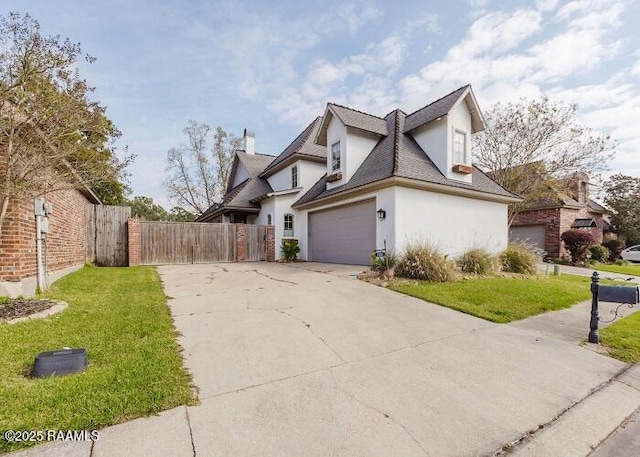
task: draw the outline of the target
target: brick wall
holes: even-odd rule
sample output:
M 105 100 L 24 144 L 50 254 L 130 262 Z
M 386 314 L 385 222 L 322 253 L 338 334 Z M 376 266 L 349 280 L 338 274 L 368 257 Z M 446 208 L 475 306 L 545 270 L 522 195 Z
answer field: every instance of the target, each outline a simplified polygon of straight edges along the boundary
M 140 229 L 140 223 L 138 219 L 131 218 L 127 220 L 128 240 L 128 246 L 129 266 L 140 265 L 141 261 Z
M 48 272 L 52 272 L 76 265 L 85 263 L 87 206 L 89 203 L 81 193 L 75 190 L 65 190 L 51 193 L 44 198 L 53 205 L 53 213 L 49 216 L 50 228 L 44 245 Z M 2 233 L 0 241 L 0 281 L 18 281 L 24 278 L 35 276 L 37 272 L 36 257 L 36 232 L 33 200 L 8 208 L 11 213 L 2 226 Z
M 561 208 L 550 208 L 520 212 L 514 219 L 511 227 L 531 225 L 545 225 L 545 245 L 544 249 L 550 257 L 557 258 L 568 255 L 560 238 L 562 233 L 570 229 L 576 218 L 593 218 L 598 226 L 590 229 L 584 229 L 592 232 L 596 237 L 597 243 L 601 243 L 603 239 L 603 217 L 602 215 L 589 212 L 587 207 L 579 209 Z

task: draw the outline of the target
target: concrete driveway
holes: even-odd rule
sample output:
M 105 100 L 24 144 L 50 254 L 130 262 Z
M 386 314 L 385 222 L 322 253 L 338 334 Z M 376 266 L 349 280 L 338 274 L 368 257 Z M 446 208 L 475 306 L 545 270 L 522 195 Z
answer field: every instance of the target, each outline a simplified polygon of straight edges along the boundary
M 202 405 L 187 409 L 194 452 L 198 455 L 432 455 L 436 456 L 494 454 L 507 443 L 514 442 L 581 402 L 602 386 L 608 385 L 607 403 L 618 411 L 602 437 L 590 436 L 596 445 L 635 409 L 640 392 L 624 383 L 607 384 L 627 365 L 586 349 L 527 330 L 498 325 L 364 283 L 351 277 L 359 268 L 332 265 L 249 263 L 183 266 L 164 266 L 159 268 L 182 344 L 188 369 L 192 372 Z
M 586 456 L 640 406 L 640 366 L 632 367 L 572 343 L 529 329 L 491 323 L 362 282 L 351 276 L 361 268 L 318 264 L 243 263 L 239 264 L 164 266 L 159 268 L 184 351 L 185 363 L 192 374 L 202 404 L 192 407 L 178 407 L 154 417 L 143 418 L 103 429 L 97 442 L 53 442 L 14 455 L 34 457 L 69 455 L 86 457 L 163 455 L 180 456 L 448 456 L 494 455 L 510 450 L 514 455 L 547 456 Z

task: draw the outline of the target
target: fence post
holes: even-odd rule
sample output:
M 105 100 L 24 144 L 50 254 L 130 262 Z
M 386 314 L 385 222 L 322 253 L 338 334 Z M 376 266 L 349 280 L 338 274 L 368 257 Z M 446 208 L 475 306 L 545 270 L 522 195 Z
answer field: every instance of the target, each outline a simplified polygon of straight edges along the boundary
M 236 226 L 236 262 L 244 262 L 246 259 L 246 225 L 239 222 Z
M 592 306 L 591 310 L 590 331 L 588 335 L 588 342 L 590 343 L 599 344 L 598 323 L 598 298 L 599 282 L 600 278 L 598 273 L 594 271 L 593 275 L 591 276 L 591 280 Z
M 266 225 L 266 261 L 271 262 L 275 261 L 275 226 L 271 225 Z
M 141 263 L 140 229 L 140 224 L 138 219 L 129 218 L 127 222 L 128 240 L 128 265 L 131 266 L 140 265 Z

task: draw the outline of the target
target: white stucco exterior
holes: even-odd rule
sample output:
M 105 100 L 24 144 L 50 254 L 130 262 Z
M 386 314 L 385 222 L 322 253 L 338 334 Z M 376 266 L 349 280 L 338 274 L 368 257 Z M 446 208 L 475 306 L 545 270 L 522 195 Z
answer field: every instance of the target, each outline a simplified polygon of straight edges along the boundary
M 453 137 L 456 130 L 463 132 L 466 138 L 465 147 L 467 160 L 464 165 L 471 165 L 471 137 L 472 127 L 471 116 L 463 97 L 449 113 L 441 118 L 412 131 L 412 135 L 421 148 L 426 152 L 443 175 L 450 179 L 468 183 L 472 183 L 472 174 L 455 173 L 452 169 L 455 164 L 453 157 Z
M 375 134 L 358 130 L 345 126 L 337 116 L 332 116 L 331 120 L 327 128 L 327 163 L 326 168 L 327 176 L 335 172 L 332 169 L 332 145 L 339 142 L 341 151 L 341 159 L 340 170 L 343 179 L 333 182 L 326 183 L 328 189 L 342 185 L 350 180 L 353 175 L 376 145 L 380 137 Z
M 393 218 L 387 217 L 388 223 L 394 224 L 395 239 L 393 245 L 396 251 L 402 252 L 408 243 L 417 242 L 425 242 L 436 245 L 445 253 L 454 257 L 471 248 L 483 248 L 493 253 L 498 253 L 506 248 L 508 241 L 507 204 L 494 202 L 403 187 L 394 187 Z

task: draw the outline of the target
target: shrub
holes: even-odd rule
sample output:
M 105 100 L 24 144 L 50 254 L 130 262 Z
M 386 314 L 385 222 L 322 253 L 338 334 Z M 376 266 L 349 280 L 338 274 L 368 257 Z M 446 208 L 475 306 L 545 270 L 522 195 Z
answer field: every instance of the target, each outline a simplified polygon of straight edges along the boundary
M 609 261 L 613 262 L 618 258 L 625 247 L 625 243 L 623 241 L 616 239 L 610 239 L 603 242 L 602 245 L 610 250 L 609 256 Z
M 610 255 L 610 252 L 608 248 L 602 245 L 594 245 L 589 248 L 591 255 L 591 259 L 600 262 L 604 262 L 608 260 Z
M 281 246 L 281 252 L 284 261 L 295 261 L 297 258 L 297 254 L 301 251 L 297 240 L 291 240 L 283 239 Z
M 588 231 L 584 230 L 575 229 L 573 230 L 568 230 L 561 234 L 561 238 L 570 254 L 573 263 L 583 262 L 585 261 L 588 249 L 595 241 L 595 235 Z
M 393 250 L 388 250 L 383 257 L 377 257 L 375 254 L 375 250 L 372 254 L 371 259 L 372 264 L 371 269 L 375 271 L 387 271 L 393 269 L 396 265 L 398 261 L 397 256 Z
M 495 271 L 495 258 L 484 249 L 470 249 L 462 254 L 457 261 L 459 268 L 465 273 L 484 275 L 490 274 Z
M 505 271 L 519 274 L 534 275 L 537 273 L 537 258 L 535 254 L 519 244 L 510 244 L 504 252 L 499 257 L 502 268 Z
M 615 261 L 615 265 L 620 266 L 627 266 L 631 264 L 630 261 L 622 259 L 618 259 Z
M 457 276 L 456 265 L 444 255 L 436 247 L 425 244 L 416 244 L 407 247 L 404 254 L 398 263 L 395 269 L 395 273 L 399 276 L 415 279 L 437 282 L 447 282 L 455 280 Z

